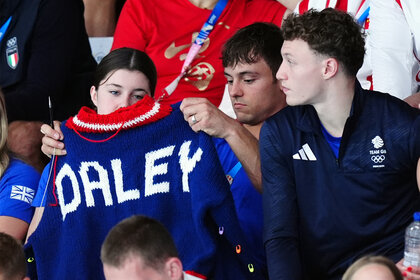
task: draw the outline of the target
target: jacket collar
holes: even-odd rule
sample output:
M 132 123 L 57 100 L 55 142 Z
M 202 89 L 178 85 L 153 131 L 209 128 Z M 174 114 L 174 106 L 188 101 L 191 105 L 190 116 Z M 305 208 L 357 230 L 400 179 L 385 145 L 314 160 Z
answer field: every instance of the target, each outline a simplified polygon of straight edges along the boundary
M 320 120 L 315 109 L 312 105 L 305 105 L 303 106 L 296 106 L 299 107 L 298 111 L 301 116 L 297 124 L 297 128 L 305 132 L 310 132 L 318 135 L 322 135 L 321 124 Z M 346 122 L 343 137 L 352 130 L 363 109 L 364 97 L 365 93 L 357 79 L 355 85 L 355 91 L 353 99 L 352 104 L 350 115 Z

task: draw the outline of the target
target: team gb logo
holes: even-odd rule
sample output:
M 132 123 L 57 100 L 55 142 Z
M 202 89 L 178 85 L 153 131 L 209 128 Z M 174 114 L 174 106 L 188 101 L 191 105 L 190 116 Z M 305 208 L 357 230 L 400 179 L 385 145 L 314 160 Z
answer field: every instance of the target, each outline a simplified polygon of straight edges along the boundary
M 375 149 L 379 149 L 379 148 L 383 147 L 384 143 L 381 137 L 377 136 L 376 137 L 372 139 L 372 144 L 373 144 Z

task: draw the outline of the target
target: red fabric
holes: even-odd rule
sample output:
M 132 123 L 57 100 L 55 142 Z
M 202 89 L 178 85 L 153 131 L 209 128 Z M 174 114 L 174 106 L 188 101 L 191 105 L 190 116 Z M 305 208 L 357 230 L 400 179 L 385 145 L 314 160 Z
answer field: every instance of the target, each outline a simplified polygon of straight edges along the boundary
M 370 18 L 367 18 L 364 25 L 364 29 L 367 30 L 369 29 L 370 22 Z
M 304 12 L 308 11 L 309 1 L 310 0 L 303 0 L 299 5 L 299 14 L 303 14 Z
M 173 81 L 179 74 L 189 48 L 195 37 L 208 17 L 212 11 L 195 7 L 187 0 L 173 0 L 169 1 L 149 0 L 127 0 L 120 16 L 114 36 L 113 49 L 124 47 L 135 48 L 146 52 L 152 59 L 156 65 L 158 76 L 157 86 L 155 94 L 156 100 L 160 97 L 163 89 Z M 192 63 L 188 76 L 183 78 L 174 92 L 165 101 L 171 103 L 175 103 L 186 97 L 207 97 L 216 107 L 220 104 L 226 82 L 221 61 L 221 48 L 225 41 L 229 38 L 240 28 L 257 21 L 272 22 L 280 26 L 286 8 L 275 0 L 230 0 L 206 42 Z
M 207 277 L 196 272 L 192 271 L 185 271 L 186 274 L 194 276 L 200 279 L 207 279 Z
M 157 103 L 154 99 L 149 96 L 145 96 L 143 99 L 128 107 L 121 108 L 110 114 L 106 115 L 99 115 L 93 110 L 87 107 L 82 107 L 78 114 L 76 116 L 72 117 L 66 122 L 66 126 L 71 129 L 77 130 L 79 132 L 92 132 L 96 133 L 101 132 L 106 132 L 117 131 L 121 129 L 126 129 L 154 122 L 167 116 L 172 111 L 172 107 L 168 104 Z
M 337 0 L 337 2 L 334 8 L 338 10 L 347 12 L 348 2 L 348 0 Z M 304 0 L 299 3 L 299 14 L 302 14 L 307 11 L 311 8 L 313 8 L 314 7 L 309 7 L 309 0 Z M 330 0 L 326 0 L 325 3 L 325 7 L 323 8 L 327 8 L 329 6 L 330 2 Z
M 373 76 L 371 75 L 370 74 L 367 78 L 367 79 L 370 83 L 370 87 L 369 90 L 373 90 Z
M 348 7 L 347 9 L 348 2 L 347 0 L 343 1 L 338 0 L 335 8 L 338 10 L 342 11 L 347 12 L 347 11 Z
M 362 7 L 365 2 L 365 0 L 362 0 L 360 4 L 359 8 L 358 8 L 356 13 L 359 12 L 360 8 Z

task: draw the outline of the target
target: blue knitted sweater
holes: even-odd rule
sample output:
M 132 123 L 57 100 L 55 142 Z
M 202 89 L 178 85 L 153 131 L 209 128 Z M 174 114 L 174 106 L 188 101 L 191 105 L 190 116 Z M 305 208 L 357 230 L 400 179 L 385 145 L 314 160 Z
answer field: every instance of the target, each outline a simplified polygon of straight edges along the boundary
M 55 179 L 50 181 L 47 190 L 47 205 L 38 228 L 30 238 L 27 247 L 32 247 L 35 257 L 38 279 L 104 279 L 100 257 L 100 247 L 108 231 L 121 220 L 134 214 L 143 214 L 157 219 L 165 225 L 173 236 L 185 269 L 202 275 L 210 279 L 261 279 L 260 270 L 252 259 L 252 252 L 248 252 L 236 215 L 232 197 L 211 138 L 204 133 L 194 133 L 183 118 L 178 105 L 169 106 L 158 103 L 147 97 L 134 105 L 117 111 L 109 115 L 98 115 L 85 107 L 75 116 L 62 125 L 67 155 L 59 157 L 55 165 Z

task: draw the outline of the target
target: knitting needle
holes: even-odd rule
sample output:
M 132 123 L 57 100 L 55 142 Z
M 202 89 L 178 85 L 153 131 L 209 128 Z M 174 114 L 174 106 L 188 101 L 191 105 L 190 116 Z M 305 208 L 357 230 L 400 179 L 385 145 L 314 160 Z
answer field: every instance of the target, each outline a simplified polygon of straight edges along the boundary
M 48 103 L 49 109 L 50 125 L 53 129 L 54 128 L 53 121 L 53 113 L 52 104 L 50 96 L 48 96 Z

